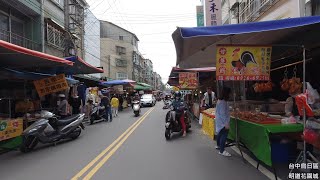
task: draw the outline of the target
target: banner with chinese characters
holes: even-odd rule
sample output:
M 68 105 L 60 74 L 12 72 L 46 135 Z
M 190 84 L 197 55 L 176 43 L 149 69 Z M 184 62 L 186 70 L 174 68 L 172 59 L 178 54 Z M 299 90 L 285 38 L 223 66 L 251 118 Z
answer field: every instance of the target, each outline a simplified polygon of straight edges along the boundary
M 180 72 L 179 75 L 179 88 L 182 89 L 196 89 L 198 86 L 198 78 L 197 73 L 193 72 Z
M 272 46 L 244 46 L 240 45 L 228 46 L 220 45 L 222 46 L 217 46 L 216 69 L 216 76 L 217 80 L 231 80 L 262 81 L 266 81 L 270 80 L 270 71 Z
M 64 74 L 59 74 L 59 75 L 47 78 L 34 81 L 34 84 L 37 91 L 40 97 L 62 91 L 68 89 L 68 84 L 67 82 Z
M 201 27 L 204 26 L 204 13 L 203 6 L 196 6 L 197 20 L 197 27 Z
M 205 18 L 204 25 L 207 26 L 217 26 L 222 25 L 222 15 L 221 0 L 205 0 L 204 3 L 204 20 Z
M 21 135 L 23 131 L 23 119 L 9 119 L 7 120 L 0 120 L 0 141 L 1 141 L 12 138 L 16 137 Z

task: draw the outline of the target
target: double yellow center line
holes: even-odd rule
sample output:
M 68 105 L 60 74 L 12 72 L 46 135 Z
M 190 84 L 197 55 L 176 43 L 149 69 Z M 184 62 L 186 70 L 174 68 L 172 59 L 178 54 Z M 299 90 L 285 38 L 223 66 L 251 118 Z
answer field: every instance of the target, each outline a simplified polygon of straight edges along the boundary
M 94 159 L 78 173 L 70 180 L 77 180 L 83 176 L 87 171 L 88 173 L 88 174 L 82 179 L 87 180 L 91 179 L 94 174 L 99 170 L 120 147 L 135 130 L 145 119 L 153 110 L 154 108 L 149 109 L 144 115 L 133 124 L 121 135 L 110 145 L 105 149 Z M 96 166 L 92 168 L 90 172 L 88 172 L 88 170 L 96 164 Z

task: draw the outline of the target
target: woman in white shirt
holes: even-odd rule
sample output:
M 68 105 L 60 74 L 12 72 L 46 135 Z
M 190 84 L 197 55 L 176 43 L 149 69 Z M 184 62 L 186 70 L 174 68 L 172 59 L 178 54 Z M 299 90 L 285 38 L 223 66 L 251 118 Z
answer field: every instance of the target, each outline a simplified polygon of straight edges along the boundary
M 228 100 L 230 95 L 231 89 L 226 87 L 224 87 L 222 91 L 222 95 L 218 100 L 216 107 L 215 118 L 215 123 L 216 127 L 215 127 L 217 135 L 217 144 L 216 149 L 219 149 L 219 154 L 228 157 L 232 155 L 226 151 L 225 150 L 225 145 L 227 138 L 230 126 L 229 124 L 230 122 L 230 116 L 229 107 L 227 103 Z

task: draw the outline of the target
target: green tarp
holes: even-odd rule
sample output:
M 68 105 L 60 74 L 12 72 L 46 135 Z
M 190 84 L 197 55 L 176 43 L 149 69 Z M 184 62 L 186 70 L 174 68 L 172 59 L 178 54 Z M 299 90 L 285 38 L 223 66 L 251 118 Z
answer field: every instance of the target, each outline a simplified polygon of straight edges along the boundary
M 150 90 L 150 87 L 140 86 L 142 85 L 137 84 L 135 86 L 134 84 L 134 89 L 137 90 Z
M 250 122 L 241 120 L 238 120 L 238 124 L 239 140 L 255 155 L 257 159 L 269 166 L 272 166 L 271 151 L 271 145 L 269 137 L 270 134 L 284 133 L 301 132 L 303 131 L 303 124 L 286 124 L 263 125 Z M 228 138 L 234 141 L 236 137 L 235 134 L 235 119 L 231 117 L 230 125 L 230 129 Z

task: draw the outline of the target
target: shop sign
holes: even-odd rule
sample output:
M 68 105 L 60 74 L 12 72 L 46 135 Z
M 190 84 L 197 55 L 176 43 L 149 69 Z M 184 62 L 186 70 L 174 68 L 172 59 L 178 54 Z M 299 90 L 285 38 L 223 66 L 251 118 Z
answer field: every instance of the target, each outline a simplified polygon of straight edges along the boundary
M 196 6 L 197 20 L 197 27 L 201 27 L 204 26 L 204 15 L 203 6 Z
M 174 86 L 172 87 L 173 91 L 179 91 L 180 89 L 178 87 Z
M 180 72 L 179 75 L 179 85 L 180 89 L 196 89 L 198 86 L 198 78 L 197 73 L 193 72 Z
M 221 0 L 205 0 L 204 3 L 204 10 L 205 26 L 217 26 L 222 25 L 222 15 Z
M 0 141 L 1 141 L 12 138 L 16 137 L 21 135 L 23 131 L 23 119 L 10 119 L 8 120 L 0 120 Z
M 269 81 L 270 79 L 271 53 L 272 51 L 272 46 L 246 46 L 238 45 L 228 46 L 220 45 L 217 46 L 216 67 L 216 76 L 217 80 L 246 81 Z
M 34 81 L 34 84 L 38 93 L 40 97 L 42 97 L 46 95 L 51 94 L 62 91 L 68 89 L 68 84 L 67 82 L 64 74 L 59 74 L 59 75 L 51 77 L 38 80 Z

